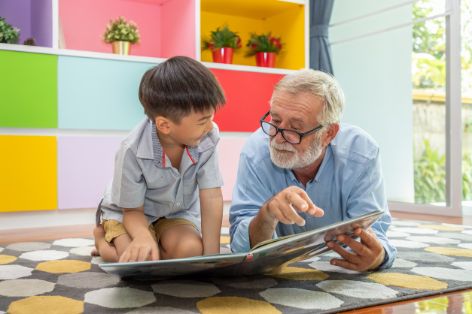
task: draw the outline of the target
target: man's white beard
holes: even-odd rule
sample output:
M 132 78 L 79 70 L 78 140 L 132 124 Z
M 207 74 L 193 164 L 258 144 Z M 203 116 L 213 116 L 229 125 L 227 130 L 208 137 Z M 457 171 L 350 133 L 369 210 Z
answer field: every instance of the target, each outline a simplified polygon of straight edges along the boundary
M 302 153 L 298 153 L 292 145 L 286 142 L 285 143 L 277 144 L 274 138 L 271 139 L 269 144 L 270 156 L 273 163 L 277 166 L 281 168 L 290 169 L 294 169 L 303 168 L 308 166 L 312 164 L 321 156 L 322 152 L 322 147 L 317 136 L 315 138 L 310 144 L 306 151 Z

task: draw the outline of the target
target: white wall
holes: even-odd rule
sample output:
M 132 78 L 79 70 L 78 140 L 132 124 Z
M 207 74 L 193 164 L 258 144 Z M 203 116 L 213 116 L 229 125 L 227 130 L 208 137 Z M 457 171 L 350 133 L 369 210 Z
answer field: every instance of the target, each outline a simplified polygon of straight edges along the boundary
M 372 135 L 380 145 L 387 195 L 389 200 L 414 202 L 413 159 L 413 143 L 411 69 L 412 37 L 412 28 L 408 26 L 374 35 L 343 42 L 342 41 L 412 21 L 411 5 L 404 6 L 360 20 L 337 26 L 335 24 L 385 8 L 405 1 L 399 0 L 378 1 L 374 0 L 353 1 L 349 0 L 335 0 L 331 23 L 335 25 L 330 28 L 330 39 L 332 46 L 334 74 L 340 82 L 346 95 L 346 106 L 343 121 L 360 126 Z

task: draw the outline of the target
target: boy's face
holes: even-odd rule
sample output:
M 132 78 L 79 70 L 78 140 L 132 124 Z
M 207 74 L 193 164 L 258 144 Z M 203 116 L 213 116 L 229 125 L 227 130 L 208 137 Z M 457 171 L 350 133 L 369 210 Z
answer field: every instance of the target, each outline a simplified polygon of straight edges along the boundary
M 177 143 L 188 146 L 197 146 L 205 135 L 212 130 L 213 124 L 214 110 L 213 109 L 203 112 L 192 112 L 188 115 L 182 118 L 179 123 L 170 122 L 169 127 L 169 137 L 173 139 Z

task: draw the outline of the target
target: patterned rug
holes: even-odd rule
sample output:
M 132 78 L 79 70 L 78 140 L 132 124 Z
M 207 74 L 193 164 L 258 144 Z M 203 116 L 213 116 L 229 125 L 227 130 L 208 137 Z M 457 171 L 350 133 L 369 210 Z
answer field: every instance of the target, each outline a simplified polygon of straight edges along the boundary
M 464 226 L 413 221 L 395 220 L 389 234 L 400 253 L 392 269 L 371 273 L 359 273 L 342 269 L 329 264 L 329 259 L 337 254 L 332 253 L 283 267 L 279 273 L 269 276 L 238 278 L 183 278 L 145 283 L 141 282 L 120 281 L 117 277 L 105 273 L 96 265 L 101 262 L 100 258 L 90 257 L 93 241 L 89 239 L 71 238 L 48 242 L 17 243 L 0 247 L 0 313 L 167 313 L 330 313 L 440 293 L 472 287 L 472 226 Z M 222 237 L 222 243 L 226 243 L 224 250 L 228 250 L 228 237 L 226 233 Z

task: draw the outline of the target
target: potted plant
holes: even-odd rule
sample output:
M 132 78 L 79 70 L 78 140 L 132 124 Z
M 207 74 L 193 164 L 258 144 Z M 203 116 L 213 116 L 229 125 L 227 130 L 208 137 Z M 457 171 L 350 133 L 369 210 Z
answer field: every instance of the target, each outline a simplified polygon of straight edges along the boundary
M 103 40 L 107 43 L 111 43 L 112 45 L 113 53 L 126 55 L 129 54 L 131 44 L 139 43 L 140 37 L 137 26 L 134 22 L 130 21 L 131 22 L 126 21 L 124 17 L 120 17 L 115 20 L 110 20 L 106 28 L 106 30 L 103 36 Z
M 241 40 L 239 35 L 235 32 L 231 31 L 227 25 L 220 28 L 219 26 L 215 31 L 212 31 L 210 38 L 211 39 L 203 40 L 203 50 L 207 49 L 212 50 L 213 62 L 224 63 L 232 63 L 234 49 L 237 49 L 241 47 Z
M 5 18 L 0 17 L 0 43 L 6 43 L 15 44 L 18 42 L 20 30 L 19 29 L 14 27 L 5 21 Z
M 251 33 L 250 38 L 246 45 L 250 49 L 245 56 L 256 56 L 256 65 L 264 67 L 275 67 L 276 56 L 281 50 L 283 46 L 280 37 L 272 36 L 270 32 L 265 34 L 259 34 Z

